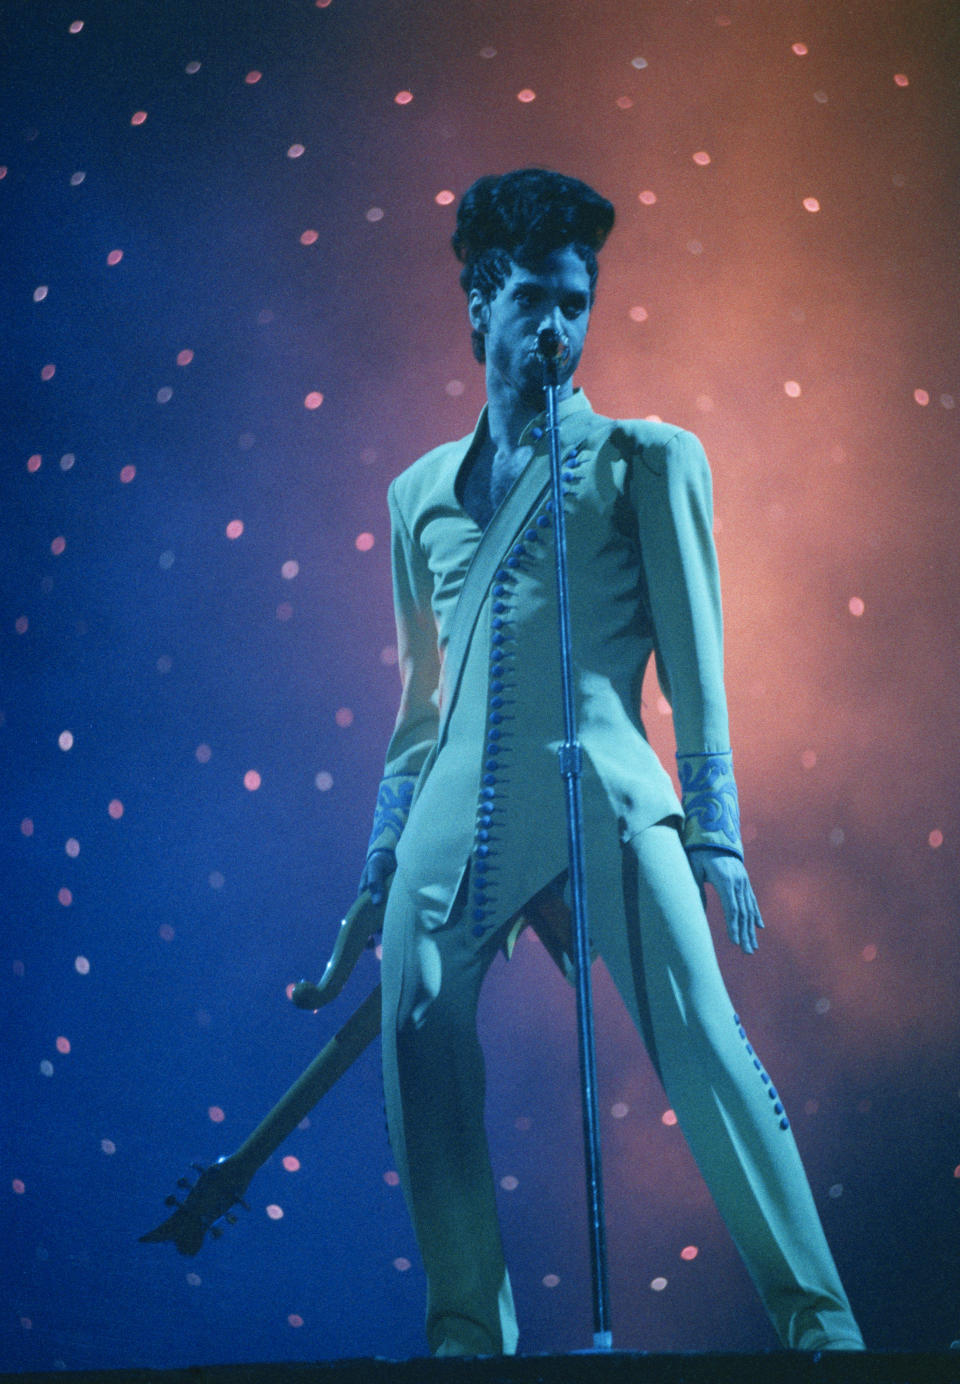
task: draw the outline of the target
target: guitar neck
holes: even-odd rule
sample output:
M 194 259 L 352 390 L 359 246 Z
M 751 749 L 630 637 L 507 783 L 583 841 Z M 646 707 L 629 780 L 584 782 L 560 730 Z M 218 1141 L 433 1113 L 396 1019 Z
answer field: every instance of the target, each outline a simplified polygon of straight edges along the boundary
M 354 1012 L 238 1149 L 227 1160 L 242 1193 L 255 1173 L 368 1046 L 380 1030 L 381 988 L 379 983 Z

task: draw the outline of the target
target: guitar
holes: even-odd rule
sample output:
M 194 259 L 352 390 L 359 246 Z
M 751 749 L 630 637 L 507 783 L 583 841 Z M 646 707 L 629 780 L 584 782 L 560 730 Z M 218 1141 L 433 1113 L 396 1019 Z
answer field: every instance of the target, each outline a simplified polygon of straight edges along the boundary
M 199 1176 L 195 1184 L 185 1177 L 176 1182 L 177 1190 L 188 1194 L 182 1202 L 175 1192 L 164 1203 L 174 1211 L 161 1224 L 140 1237 L 140 1243 L 172 1242 L 181 1255 L 196 1256 L 207 1235 L 220 1239 L 225 1225 L 235 1224 L 234 1206 L 249 1209 L 242 1198 L 255 1173 L 324 1095 L 364 1051 L 380 1031 L 381 986 L 377 985 L 335 1034 L 236 1152 L 208 1166 L 192 1164 Z M 293 987 L 291 998 L 297 1007 L 313 1011 L 335 999 L 374 933 L 381 929 L 385 904 L 373 905 L 368 891 L 363 892 L 343 919 L 333 951 L 322 976 L 316 984 L 302 980 Z M 567 980 L 573 979 L 569 912 L 561 896 L 549 885 L 518 916 L 506 939 L 505 949 L 509 957 L 524 926 L 531 926 Z

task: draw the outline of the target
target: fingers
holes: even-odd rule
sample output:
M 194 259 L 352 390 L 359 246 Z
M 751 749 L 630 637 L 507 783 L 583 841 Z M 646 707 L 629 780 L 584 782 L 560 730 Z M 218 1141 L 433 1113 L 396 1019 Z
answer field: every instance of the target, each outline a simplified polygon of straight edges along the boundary
M 373 852 L 367 861 L 360 882 L 360 890 L 369 889 L 371 901 L 375 905 L 381 904 L 385 897 L 387 880 L 397 867 L 394 852 L 381 849 Z

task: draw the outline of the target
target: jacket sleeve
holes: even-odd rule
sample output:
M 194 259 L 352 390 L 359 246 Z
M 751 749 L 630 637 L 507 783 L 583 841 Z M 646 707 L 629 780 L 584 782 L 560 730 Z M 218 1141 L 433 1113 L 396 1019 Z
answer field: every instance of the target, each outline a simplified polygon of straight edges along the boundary
M 673 710 L 679 776 L 684 813 L 683 840 L 686 848 L 715 847 L 742 858 L 737 788 L 733 772 L 723 674 L 722 616 L 718 567 L 712 533 L 712 481 L 703 447 L 693 434 L 680 430 L 659 444 L 643 446 L 636 464 L 635 494 L 642 558 L 650 604 L 658 681 Z
M 398 660 L 402 689 L 396 724 L 388 746 L 367 853 L 368 857 L 375 850 L 394 850 L 407 819 L 419 772 L 438 737 L 440 668 L 436 626 L 431 602 L 432 578 L 424 553 L 415 542 L 403 515 L 394 482 L 387 491 L 391 523 L 393 591 L 397 634 Z

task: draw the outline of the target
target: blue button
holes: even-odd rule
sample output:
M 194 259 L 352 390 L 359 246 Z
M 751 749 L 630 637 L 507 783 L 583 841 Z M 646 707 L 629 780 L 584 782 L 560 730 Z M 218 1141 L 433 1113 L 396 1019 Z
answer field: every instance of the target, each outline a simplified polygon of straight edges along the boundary
M 525 531 L 524 538 L 529 541 L 536 540 L 539 536 L 534 528 L 532 528 Z
M 490 837 L 490 831 L 484 828 L 481 828 L 476 831 L 475 836 L 478 841 L 483 842 L 488 841 Z
M 537 519 L 537 524 L 541 527 L 547 527 L 551 522 L 550 518 L 545 514 L 541 514 Z
M 511 556 L 508 560 L 508 566 L 512 568 L 517 568 L 520 564 L 519 558 L 515 556 Z
M 778 1101 L 774 1106 L 774 1110 L 775 1114 L 779 1115 L 783 1115 L 783 1108 L 782 1104 Z
M 781 1130 L 788 1130 L 790 1127 L 790 1123 L 787 1117 L 785 1115 L 780 1121 L 779 1126 Z
M 481 798 L 486 799 L 493 799 L 495 796 L 495 790 L 487 787 L 481 789 Z
M 476 846 L 475 851 L 476 857 L 481 860 L 488 856 L 490 849 L 488 844 L 481 844 Z
M 492 773 L 486 773 L 483 779 L 484 785 L 493 786 L 496 782 L 496 776 Z M 769 1081 L 769 1078 L 765 1079 Z
M 537 426 L 531 429 L 530 436 L 536 440 L 539 440 L 543 435 L 544 431 L 541 427 Z
M 761 1072 L 761 1079 L 764 1084 L 769 1084 L 771 1079 L 770 1079 L 769 1075 L 764 1072 Z
M 489 722 L 494 725 L 500 724 L 503 718 L 500 712 L 494 711 L 489 715 Z

